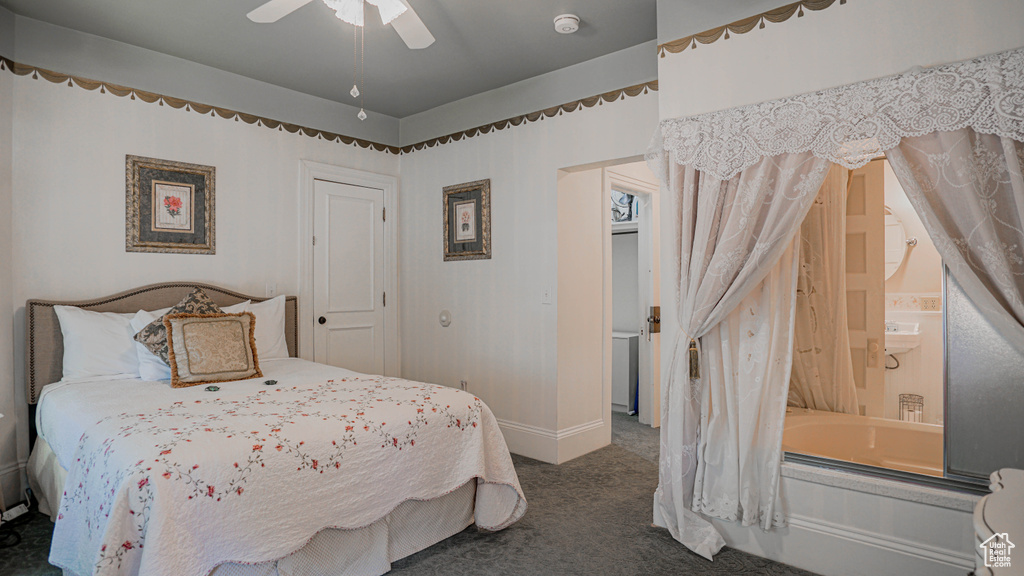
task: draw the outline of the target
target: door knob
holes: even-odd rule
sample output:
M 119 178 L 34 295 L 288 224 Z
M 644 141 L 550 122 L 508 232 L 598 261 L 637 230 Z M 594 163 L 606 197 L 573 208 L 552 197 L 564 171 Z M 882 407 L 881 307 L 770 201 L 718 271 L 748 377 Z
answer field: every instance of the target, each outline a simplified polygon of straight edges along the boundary
M 649 333 L 661 333 L 661 319 L 660 306 L 650 306 L 650 314 L 646 319 L 646 321 L 649 325 Z
M 320 316 L 318 319 L 318 323 L 321 325 L 325 324 L 327 321 L 327 320 L 324 316 Z

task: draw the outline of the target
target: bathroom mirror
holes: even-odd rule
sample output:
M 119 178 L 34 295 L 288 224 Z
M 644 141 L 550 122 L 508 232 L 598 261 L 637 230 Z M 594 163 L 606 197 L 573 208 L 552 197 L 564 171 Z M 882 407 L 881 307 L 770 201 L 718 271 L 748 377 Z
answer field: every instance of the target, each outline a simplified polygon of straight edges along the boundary
M 889 280 L 893 276 L 903 263 L 908 249 L 906 233 L 903 224 L 899 217 L 893 214 L 889 206 L 884 206 L 884 247 L 885 257 L 885 280 Z

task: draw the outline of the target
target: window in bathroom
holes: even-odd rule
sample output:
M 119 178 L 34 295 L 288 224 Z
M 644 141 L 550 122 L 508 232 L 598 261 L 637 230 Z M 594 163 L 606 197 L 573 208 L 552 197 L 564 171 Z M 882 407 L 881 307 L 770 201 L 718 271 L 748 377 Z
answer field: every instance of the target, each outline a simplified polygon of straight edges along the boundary
M 634 195 L 612 187 L 611 195 L 612 205 L 611 209 L 612 223 L 618 223 L 636 222 L 639 216 L 639 199 Z
M 786 453 L 807 455 L 910 474 L 944 477 L 943 441 L 944 403 L 943 265 L 940 257 L 886 159 L 878 159 L 823 187 L 801 227 L 801 272 L 797 294 L 794 361 L 784 442 Z

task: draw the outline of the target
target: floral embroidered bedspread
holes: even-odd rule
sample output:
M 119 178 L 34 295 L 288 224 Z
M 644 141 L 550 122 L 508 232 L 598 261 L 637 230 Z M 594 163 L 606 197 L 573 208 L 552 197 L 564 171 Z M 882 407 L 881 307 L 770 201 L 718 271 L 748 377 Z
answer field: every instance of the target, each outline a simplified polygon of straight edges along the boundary
M 61 453 L 57 432 L 41 427 L 68 473 L 54 532 L 50 562 L 74 574 L 204 576 L 222 562 L 265 562 L 291 554 L 324 528 L 357 528 L 370 525 L 408 499 L 427 500 L 444 495 L 477 478 L 476 522 L 482 529 L 499 530 L 518 520 L 527 508 L 511 459 L 492 412 L 477 398 L 456 389 L 393 378 L 361 375 L 295 359 L 265 363 L 267 375 L 260 379 L 223 384 L 217 392 L 202 391 L 202 387 L 173 390 L 166 385 L 128 380 L 109 384 L 125 398 L 95 397 L 105 415 L 84 428 L 71 455 Z M 56 407 L 72 398 L 86 407 L 94 384 L 67 385 L 41 404 L 42 418 L 55 419 Z M 133 393 L 144 407 L 111 412 L 110 407 L 131 403 Z M 278 379 L 277 384 L 265 385 L 264 379 Z

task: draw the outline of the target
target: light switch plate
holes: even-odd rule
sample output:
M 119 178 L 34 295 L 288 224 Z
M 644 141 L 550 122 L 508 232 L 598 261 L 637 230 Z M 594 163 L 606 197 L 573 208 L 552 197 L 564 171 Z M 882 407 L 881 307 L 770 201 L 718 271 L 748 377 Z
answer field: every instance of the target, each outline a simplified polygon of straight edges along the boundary
M 542 304 L 548 305 L 552 304 L 552 289 L 548 287 L 545 287 L 542 292 Z

